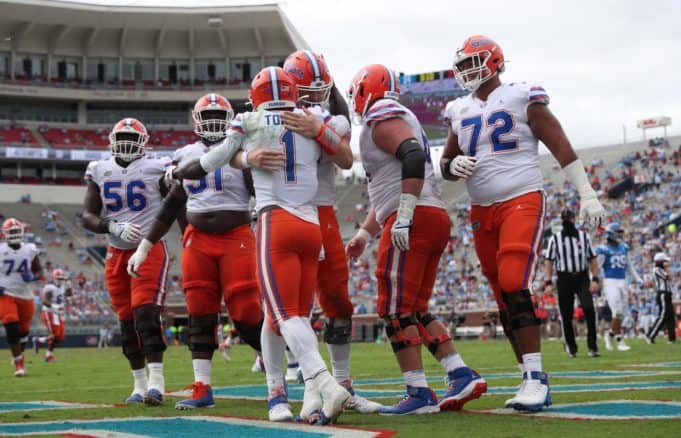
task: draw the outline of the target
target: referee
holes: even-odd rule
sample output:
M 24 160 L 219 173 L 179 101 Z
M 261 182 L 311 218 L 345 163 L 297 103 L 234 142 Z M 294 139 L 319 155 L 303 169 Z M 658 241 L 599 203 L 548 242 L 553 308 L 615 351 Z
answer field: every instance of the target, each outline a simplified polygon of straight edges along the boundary
M 654 261 L 655 265 L 653 273 L 654 273 L 655 283 L 657 292 L 656 299 L 659 310 L 659 314 L 646 337 L 647 343 L 655 343 L 655 338 L 662 327 L 666 326 L 669 343 L 674 343 L 676 338 L 675 335 L 675 317 L 672 302 L 672 292 L 670 282 L 669 265 L 670 259 L 664 252 L 659 252 L 654 255 Z
M 564 209 L 561 214 L 562 223 L 563 227 L 561 231 L 552 235 L 548 243 L 545 254 L 545 286 L 552 286 L 552 275 L 554 268 L 557 272 L 557 280 L 558 302 L 566 351 L 570 357 L 576 357 L 577 347 L 573 326 L 574 300 L 575 294 L 579 298 L 587 323 L 587 345 L 589 350 L 588 354 L 591 358 L 600 356 L 597 344 L 596 320 L 593 301 L 590 289 L 589 268 L 592 274 L 592 281 L 598 283 L 599 266 L 588 235 L 575 227 L 574 221 L 575 215 L 570 209 Z

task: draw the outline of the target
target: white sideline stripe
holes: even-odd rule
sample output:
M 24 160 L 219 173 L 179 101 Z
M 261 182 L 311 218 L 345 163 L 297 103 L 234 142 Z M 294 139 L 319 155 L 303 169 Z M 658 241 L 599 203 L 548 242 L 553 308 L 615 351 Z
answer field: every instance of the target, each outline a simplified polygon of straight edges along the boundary
M 16 405 L 22 403 L 28 403 L 47 407 L 43 408 L 32 408 L 6 409 L 0 410 L 0 414 L 15 412 L 33 411 L 37 410 L 66 409 L 98 408 L 113 407 L 113 405 L 105 404 L 96 404 L 78 403 L 44 400 L 38 401 L 29 401 L 7 402 L 0 402 L 0 406 Z M 26 391 L 21 391 L 21 393 L 26 393 Z
M 663 419 L 676 419 L 681 418 L 681 415 L 650 416 L 602 415 L 597 415 L 561 412 L 550 412 L 551 408 L 558 408 L 573 407 L 589 405 L 597 405 L 606 403 L 611 404 L 616 404 L 631 403 L 657 405 L 663 404 L 677 406 L 681 407 L 681 402 L 677 402 L 640 400 L 603 400 L 601 401 L 552 405 L 549 410 L 535 413 L 522 413 L 509 408 L 492 409 L 476 411 L 471 411 L 467 410 L 467 412 L 488 413 L 506 415 L 514 415 L 553 418 L 559 418 L 581 420 L 640 420 Z

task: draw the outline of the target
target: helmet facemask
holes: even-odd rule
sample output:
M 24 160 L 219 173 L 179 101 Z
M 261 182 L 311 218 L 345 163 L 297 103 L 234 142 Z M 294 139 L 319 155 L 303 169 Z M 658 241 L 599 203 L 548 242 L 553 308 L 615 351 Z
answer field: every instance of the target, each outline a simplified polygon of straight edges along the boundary
M 461 51 L 457 52 L 457 56 L 453 66 L 455 77 L 460 86 L 465 89 L 474 92 L 484 83 L 497 74 L 491 72 L 487 64 L 492 54 L 490 51 L 485 50 L 468 55 Z
M 146 135 L 135 132 L 112 132 L 110 135 L 110 139 L 112 154 L 115 157 L 125 162 L 131 162 L 143 156 L 146 143 L 148 139 Z
M 230 122 L 234 116 L 233 111 L 229 110 L 209 109 L 192 113 L 195 124 L 195 133 L 202 138 L 211 141 L 216 141 L 224 138 Z
M 22 243 L 24 235 L 23 227 L 19 226 L 18 227 L 14 227 L 6 229 L 3 232 L 5 240 L 9 245 L 17 245 Z
M 333 85 L 333 81 L 326 84 L 322 81 L 318 81 L 317 83 L 313 83 L 308 86 L 298 85 L 299 97 L 299 102 L 304 106 L 320 106 L 324 108 L 327 108 L 329 104 L 330 95 Z

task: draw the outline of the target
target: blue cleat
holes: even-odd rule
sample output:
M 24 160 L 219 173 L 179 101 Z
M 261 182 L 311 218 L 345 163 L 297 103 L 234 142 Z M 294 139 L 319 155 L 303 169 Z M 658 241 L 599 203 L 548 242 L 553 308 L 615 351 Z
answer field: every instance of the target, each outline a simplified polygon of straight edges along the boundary
M 441 411 L 457 411 L 462 409 L 465 403 L 471 400 L 477 399 L 483 395 L 487 390 L 487 383 L 477 372 L 467 367 L 462 367 L 448 373 L 447 382 L 447 389 L 444 397 L 440 399 L 439 406 Z
M 159 390 L 151 388 L 144 395 L 143 400 L 144 404 L 154 406 L 160 405 L 163 401 L 163 394 Z
M 435 393 L 429 387 L 414 387 L 407 385 L 407 393 L 401 401 L 390 407 L 381 407 L 378 411 L 380 415 L 410 415 L 436 413 L 440 411 Z
M 174 409 L 181 410 L 190 410 L 198 408 L 213 408 L 215 405 L 211 386 L 203 384 L 202 382 L 196 382 L 188 388 L 192 388 L 192 394 L 190 398 L 177 402 Z
M 124 403 L 129 405 L 132 404 L 142 404 L 143 402 L 143 397 L 140 393 L 134 393 L 128 397 L 124 400 Z
M 510 407 L 518 411 L 533 412 L 538 412 L 552 404 L 551 396 L 548 381 L 548 375 L 544 372 L 531 371 L 523 373 L 523 382 L 518 392 L 514 398 L 510 400 Z

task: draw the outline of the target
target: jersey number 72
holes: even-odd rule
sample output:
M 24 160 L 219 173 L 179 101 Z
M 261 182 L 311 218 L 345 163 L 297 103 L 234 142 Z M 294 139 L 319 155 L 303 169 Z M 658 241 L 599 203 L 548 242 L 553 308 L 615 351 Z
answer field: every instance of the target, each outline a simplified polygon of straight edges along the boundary
M 503 110 L 498 110 L 490 114 L 486 121 L 486 127 L 494 127 L 490 135 L 492 147 L 494 153 L 502 152 L 512 150 L 517 148 L 517 143 L 515 140 L 509 141 L 503 141 L 501 137 L 506 134 L 510 133 L 514 126 L 514 121 L 512 115 Z M 483 121 L 482 114 L 461 120 L 461 129 L 470 128 L 473 130 L 469 146 L 469 156 L 476 156 L 479 139 L 483 125 Z

